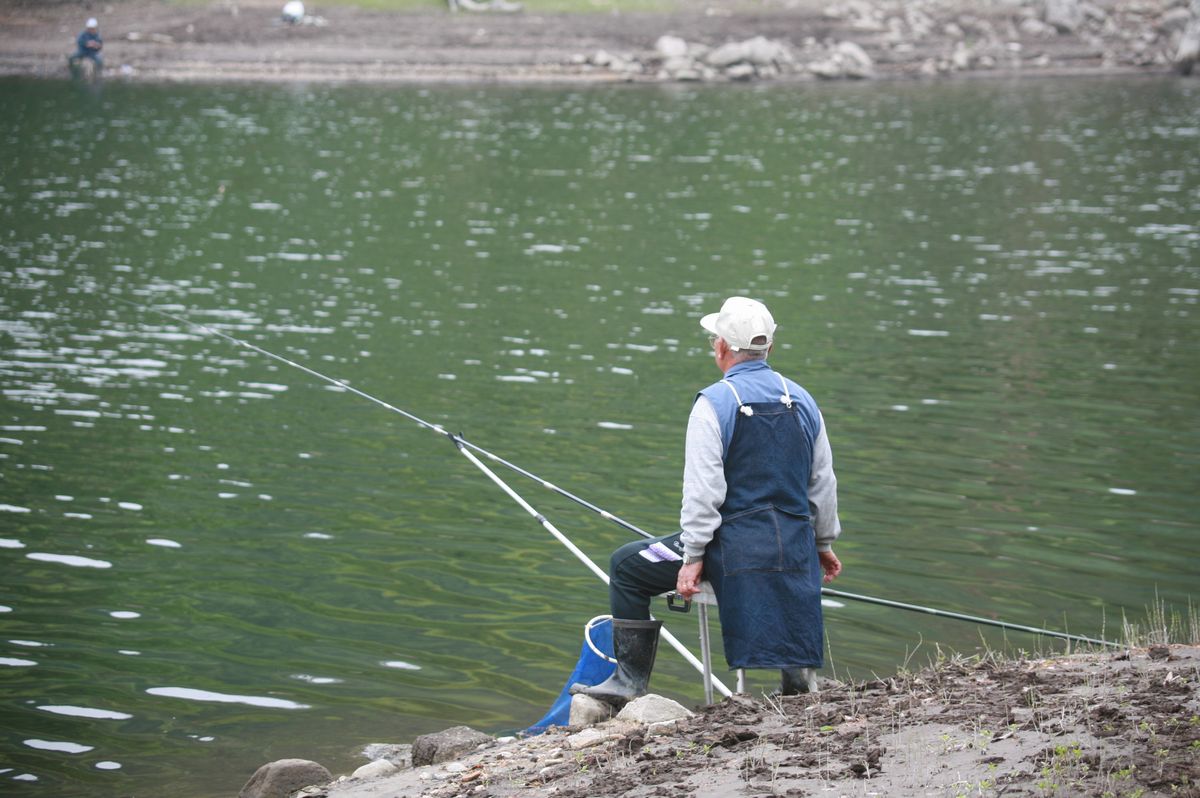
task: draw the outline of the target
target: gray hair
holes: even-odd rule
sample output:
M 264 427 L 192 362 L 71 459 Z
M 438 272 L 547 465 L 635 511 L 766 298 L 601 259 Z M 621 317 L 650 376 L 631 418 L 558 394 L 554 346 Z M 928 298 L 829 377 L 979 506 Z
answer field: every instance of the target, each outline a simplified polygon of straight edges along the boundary
M 748 362 L 751 361 L 765 360 L 768 354 L 768 350 L 752 350 L 744 349 L 732 353 L 734 357 L 734 363 Z

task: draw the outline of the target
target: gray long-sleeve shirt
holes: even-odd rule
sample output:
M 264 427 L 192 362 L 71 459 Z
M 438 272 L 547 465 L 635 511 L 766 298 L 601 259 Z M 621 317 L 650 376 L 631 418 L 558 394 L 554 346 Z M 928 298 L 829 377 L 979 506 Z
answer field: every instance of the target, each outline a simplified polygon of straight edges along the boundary
M 721 523 L 720 508 L 725 500 L 727 487 L 724 474 L 723 445 L 720 427 L 714 408 L 706 397 L 700 395 L 694 403 L 688 422 L 686 437 L 682 503 L 680 521 L 685 555 L 701 556 Z M 818 551 L 829 551 L 841 530 L 837 509 L 836 477 L 834 473 L 831 449 L 822 417 L 820 432 L 814 444 L 812 466 L 808 492 Z

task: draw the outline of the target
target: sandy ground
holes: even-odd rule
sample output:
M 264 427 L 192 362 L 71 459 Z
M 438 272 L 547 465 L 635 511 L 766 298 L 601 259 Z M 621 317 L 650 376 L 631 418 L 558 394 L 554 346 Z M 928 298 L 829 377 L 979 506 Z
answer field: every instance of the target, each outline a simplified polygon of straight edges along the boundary
M 1037 660 L 949 659 L 918 672 L 860 684 L 836 684 L 817 694 L 776 699 L 734 696 L 660 732 L 610 721 L 588 730 L 556 729 L 538 737 L 495 745 L 454 762 L 406 770 L 376 779 L 342 779 L 306 794 L 331 798 L 466 798 L 583 798 L 590 796 L 713 798 L 720 796 L 1102 796 L 1140 798 L 1200 796 L 1200 646 L 1173 646 Z
M 1092 0 L 1077 29 L 1065 34 L 1044 23 L 1043 0 L 714 0 L 681 2 L 677 12 L 649 14 L 452 13 L 439 8 L 408 14 L 308 2 L 308 9 L 322 24 L 288 26 L 279 19 L 280 0 L 221 0 L 209 3 L 170 3 L 159 0 L 111 0 L 109 4 L 42 0 L 0 0 L 0 75 L 64 77 L 66 56 L 87 15 L 100 17 L 108 79 L 167 81 L 648 81 L 668 79 L 654 44 L 665 33 L 708 48 L 761 36 L 787 44 L 798 60 L 755 76 L 786 80 L 814 80 L 806 65 L 821 58 L 837 42 L 855 42 L 873 60 L 875 77 L 931 77 L 949 75 L 1104 73 L 1142 71 L 1166 73 L 1187 18 L 1181 0 Z M 615 65 L 595 56 L 602 51 L 617 56 Z

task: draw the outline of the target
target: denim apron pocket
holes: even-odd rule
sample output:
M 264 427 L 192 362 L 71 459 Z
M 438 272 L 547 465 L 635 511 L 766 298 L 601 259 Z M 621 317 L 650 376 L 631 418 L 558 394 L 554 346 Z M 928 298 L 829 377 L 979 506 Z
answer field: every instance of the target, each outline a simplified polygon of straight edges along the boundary
M 730 576 L 749 571 L 764 571 L 779 572 L 804 570 L 811 566 L 811 546 L 809 542 L 814 536 L 810 520 L 807 516 L 786 511 L 771 505 L 765 505 L 734 514 L 723 520 L 719 533 L 725 575 Z

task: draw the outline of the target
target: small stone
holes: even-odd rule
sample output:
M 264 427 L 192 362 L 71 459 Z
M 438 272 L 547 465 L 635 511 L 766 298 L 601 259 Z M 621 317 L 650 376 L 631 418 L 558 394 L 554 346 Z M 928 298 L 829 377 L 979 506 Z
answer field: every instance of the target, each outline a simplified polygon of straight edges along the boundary
M 386 760 L 400 769 L 412 768 L 412 744 L 405 744 L 372 743 L 364 747 L 362 753 L 369 761 Z
M 579 750 L 597 745 L 612 738 L 612 734 L 593 727 L 585 729 L 582 731 L 572 735 L 567 738 L 567 745 L 573 750 Z
M 352 778 L 363 779 L 377 778 L 389 775 L 398 771 L 397 766 L 388 760 L 380 759 L 371 762 L 356 769 L 352 774 Z
M 1054 27 L 1043 22 L 1033 17 L 1027 17 L 1020 22 L 1019 27 L 1020 33 L 1032 37 L 1046 37 L 1055 35 L 1056 31 Z
M 954 51 L 951 56 L 951 62 L 954 68 L 959 71 L 963 71 L 967 70 L 971 67 L 972 59 L 972 54 L 969 47 L 960 41 L 956 45 Z
M 739 63 L 731 66 L 725 70 L 725 74 L 730 80 L 737 81 L 748 81 L 753 79 L 757 75 L 757 71 L 753 64 L 745 63 Z
M 620 720 L 631 720 L 644 724 L 650 724 L 676 720 L 693 716 L 691 712 L 677 702 L 655 694 L 649 694 L 638 698 L 628 703 L 616 717 Z
M 809 64 L 807 68 L 814 75 L 819 78 L 832 80 L 840 78 L 845 75 L 845 70 L 842 64 L 834 59 L 823 59 Z
M 293 793 L 289 798 L 327 798 L 328 792 L 327 788 L 315 785 L 311 785 Z
M 473 751 L 482 743 L 492 743 L 492 737 L 466 726 L 456 726 L 441 732 L 419 736 L 413 741 L 412 760 L 414 766 L 421 766 L 446 762 Z
M 463 773 L 468 769 L 466 765 L 460 762 L 451 762 L 445 765 L 444 770 L 449 773 Z
M 585 694 L 577 694 L 572 697 L 569 713 L 568 722 L 570 726 L 589 726 L 609 719 L 613 713 L 613 706 Z
M 1107 12 L 1093 3 L 1084 1 L 1080 6 L 1086 18 L 1098 22 L 1104 22 L 1107 18 Z
M 332 774 L 323 766 L 313 761 L 301 759 L 282 759 L 264 765 L 258 769 L 242 788 L 238 798 L 286 798 L 298 790 L 314 784 L 326 784 L 332 780 Z

